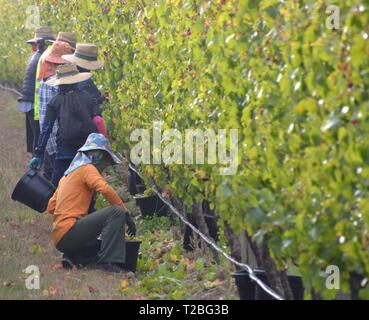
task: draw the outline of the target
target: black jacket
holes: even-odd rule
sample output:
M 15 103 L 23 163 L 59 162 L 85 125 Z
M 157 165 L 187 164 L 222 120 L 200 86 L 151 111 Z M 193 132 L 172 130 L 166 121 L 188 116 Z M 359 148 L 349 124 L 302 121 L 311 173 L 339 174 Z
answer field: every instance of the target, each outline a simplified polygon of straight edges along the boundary
M 35 150 L 35 155 L 42 156 L 45 149 L 55 121 L 58 120 L 59 128 L 57 134 L 57 152 L 56 159 L 61 159 L 74 158 L 75 155 L 78 149 L 84 144 L 89 133 L 98 132 L 96 127 L 92 120 L 93 117 L 99 114 L 99 108 L 96 100 L 91 95 L 84 91 L 79 90 L 76 85 L 65 85 L 59 86 L 60 91 L 56 96 L 51 99 L 47 105 L 45 118 L 41 132 L 39 137 L 38 144 Z M 71 141 L 64 140 L 61 133 L 68 127 L 70 121 L 70 117 L 82 118 L 80 119 L 86 122 L 84 128 L 92 129 L 89 132 L 82 136 L 78 136 L 78 141 L 72 144 Z M 80 127 L 71 128 L 70 133 L 79 132 Z M 76 116 L 71 116 L 70 112 L 76 113 Z M 82 116 L 84 113 L 85 117 Z
M 88 93 L 97 101 L 98 105 L 100 105 L 103 101 L 102 95 L 96 86 L 92 81 L 93 80 L 89 79 L 82 82 L 78 83 L 78 89 L 79 89 Z
M 29 61 L 25 76 L 23 83 L 22 94 L 18 101 L 25 101 L 32 102 L 34 101 L 35 91 L 35 85 L 37 68 L 38 62 L 42 54 L 42 51 L 38 51 L 32 55 Z

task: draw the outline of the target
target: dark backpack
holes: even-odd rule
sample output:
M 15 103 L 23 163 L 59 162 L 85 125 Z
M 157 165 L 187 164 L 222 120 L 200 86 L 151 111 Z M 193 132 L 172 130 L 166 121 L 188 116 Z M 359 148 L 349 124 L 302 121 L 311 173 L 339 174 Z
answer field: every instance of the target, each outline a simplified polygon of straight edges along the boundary
M 98 132 L 96 126 L 93 121 L 94 111 L 96 108 L 96 100 L 91 98 L 86 94 L 79 91 L 71 91 L 64 94 L 63 100 L 60 106 L 60 112 L 59 135 L 61 139 L 70 145 L 76 147 L 82 146 L 90 133 Z

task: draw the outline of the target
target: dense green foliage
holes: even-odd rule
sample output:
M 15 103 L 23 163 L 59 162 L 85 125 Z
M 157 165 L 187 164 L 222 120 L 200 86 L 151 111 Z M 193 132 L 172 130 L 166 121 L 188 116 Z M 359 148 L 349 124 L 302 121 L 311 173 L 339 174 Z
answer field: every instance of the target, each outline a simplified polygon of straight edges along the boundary
M 369 27 L 368 0 L 322 1 L 233 0 L 213 1 L 126 1 L 112 0 L 103 2 L 69 0 L 64 2 L 39 0 L 43 23 L 50 23 L 57 30 L 76 30 L 81 42 L 93 42 L 99 45 L 106 68 L 95 74 L 96 81 L 110 93 L 110 102 L 105 115 L 118 149 L 128 155 L 132 144 L 128 139 L 133 128 L 151 128 L 153 120 L 163 120 L 165 128 L 176 128 L 182 131 L 188 128 L 239 129 L 239 167 L 236 175 L 220 176 L 217 165 L 196 165 L 145 166 L 146 173 L 157 176 L 158 185 L 167 185 L 171 192 L 188 203 L 208 198 L 221 217 L 237 232 L 244 228 L 258 241 L 265 240 L 280 268 L 292 260 L 298 264 L 307 288 L 313 287 L 327 298 L 333 298 L 337 291 L 325 289 L 325 278 L 319 275 L 331 264 L 337 265 L 341 272 L 341 288 L 347 292 L 349 273 L 354 272 L 369 276 L 369 204 L 368 195 L 369 173 L 368 78 Z M 26 55 L 24 37 L 32 34 L 21 27 L 25 4 L 17 5 L 9 1 L 0 1 L 2 8 L 8 7 L 0 12 L 0 56 L 9 58 L 0 67 L 1 80 L 20 81 L 19 67 L 25 65 Z M 340 8 L 340 29 L 328 29 L 326 7 L 334 3 Z

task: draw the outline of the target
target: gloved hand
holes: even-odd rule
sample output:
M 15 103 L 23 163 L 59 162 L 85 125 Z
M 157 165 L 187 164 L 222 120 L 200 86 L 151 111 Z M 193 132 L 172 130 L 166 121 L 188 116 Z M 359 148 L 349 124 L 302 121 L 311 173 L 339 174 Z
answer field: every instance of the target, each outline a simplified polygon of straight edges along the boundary
M 127 232 L 129 236 L 133 236 L 132 237 L 136 235 L 136 227 L 134 222 L 129 212 L 126 212 L 126 223 L 128 228 Z
M 41 157 L 35 156 L 30 160 L 29 164 L 29 168 L 36 170 L 39 170 L 41 168 L 42 164 L 42 162 L 43 162 Z

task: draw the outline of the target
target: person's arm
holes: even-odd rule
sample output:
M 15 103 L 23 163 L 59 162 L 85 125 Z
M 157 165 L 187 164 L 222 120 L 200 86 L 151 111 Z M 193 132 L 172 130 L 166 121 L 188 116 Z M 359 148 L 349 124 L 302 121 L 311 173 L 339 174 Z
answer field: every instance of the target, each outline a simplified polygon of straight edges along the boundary
M 44 121 L 42 128 L 35 151 L 34 155 L 38 157 L 42 158 L 49 138 L 53 128 L 55 120 L 56 120 L 56 112 L 53 106 L 49 104 L 48 104 L 46 109 L 46 113 Z
M 48 103 L 45 118 L 45 120 L 43 124 L 41 133 L 39 137 L 37 145 L 34 151 L 33 156 L 29 163 L 29 166 L 31 169 L 38 170 L 42 167 L 43 162 L 44 154 L 48 140 L 52 131 L 56 117 L 56 113 L 54 109 L 48 106 L 50 105 Z
M 56 190 L 53 195 L 50 199 L 48 203 L 47 210 L 50 214 L 54 214 L 55 208 L 56 208 L 57 194 L 57 190 Z
M 102 134 L 108 139 L 109 139 L 107 132 L 107 130 L 104 121 L 102 117 L 98 115 L 96 115 L 95 117 L 94 115 L 93 121 L 97 128 L 98 132 Z
M 112 205 L 117 205 L 121 207 L 126 211 L 128 211 L 126 207 L 121 199 L 115 191 L 111 188 L 107 182 L 93 165 L 86 165 L 84 169 L 85 170 L 84 179 L 85 184 L 91 189 L 102 194 L 105 199 Z
M 103 100 L 101 93 L 93 82 L 94 81 L 89 81 L 89 85 L 86 88 L 86 89 L 93 98 L 97 100 L 96 101 L 98 105 L 102 104 Z M 100 113 L 99 115 L 101 115 Z

